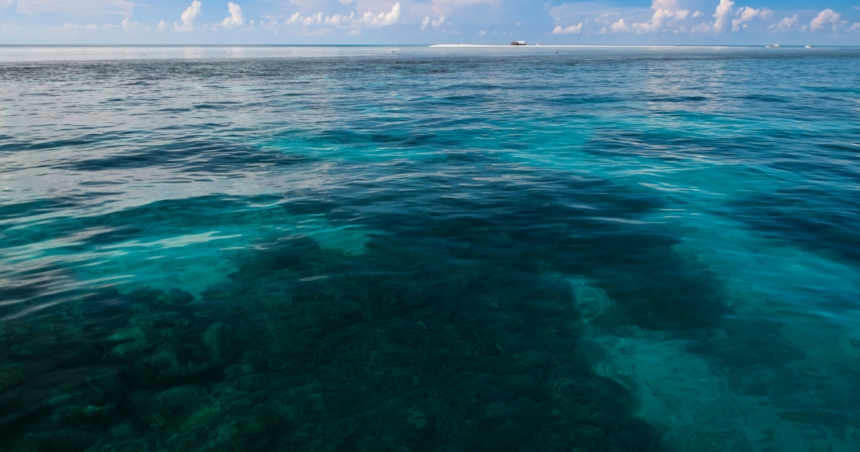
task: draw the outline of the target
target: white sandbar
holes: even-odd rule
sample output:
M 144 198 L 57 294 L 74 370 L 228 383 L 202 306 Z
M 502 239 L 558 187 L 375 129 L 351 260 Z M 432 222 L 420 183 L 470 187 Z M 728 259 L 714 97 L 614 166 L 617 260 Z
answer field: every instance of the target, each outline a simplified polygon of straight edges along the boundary
M 683 47 L 676 45 L 491 45 L 469 44 L 436 44 L 428 46 L 430 47 L 457 48 L 455 47 L 474 48 L 672 48 Z M 721 47 L 719 46 L 683 46 L 686 47 Z

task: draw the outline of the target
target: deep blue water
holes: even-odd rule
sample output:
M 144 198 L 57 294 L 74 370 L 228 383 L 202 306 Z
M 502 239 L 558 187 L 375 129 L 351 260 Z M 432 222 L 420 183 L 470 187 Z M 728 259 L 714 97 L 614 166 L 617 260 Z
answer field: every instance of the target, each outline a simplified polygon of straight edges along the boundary
M 19 451 L 613 451 L 741 451 L 842 452 L 860 448 L 860 48 L 497 49 L 360 48 L 106 49 L 0 49 L 0 449 Z

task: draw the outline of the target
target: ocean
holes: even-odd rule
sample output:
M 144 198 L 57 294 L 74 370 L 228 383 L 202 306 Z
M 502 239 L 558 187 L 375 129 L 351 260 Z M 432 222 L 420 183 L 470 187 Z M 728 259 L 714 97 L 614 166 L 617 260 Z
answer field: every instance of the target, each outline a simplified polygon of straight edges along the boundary
M 0 450 L 33 452 L 232 451 L 596 452 L 638 451 L 845 452 L 860 448 L 860 48 L 744 47 L 479 49 L 375 47 L 0 47 Z

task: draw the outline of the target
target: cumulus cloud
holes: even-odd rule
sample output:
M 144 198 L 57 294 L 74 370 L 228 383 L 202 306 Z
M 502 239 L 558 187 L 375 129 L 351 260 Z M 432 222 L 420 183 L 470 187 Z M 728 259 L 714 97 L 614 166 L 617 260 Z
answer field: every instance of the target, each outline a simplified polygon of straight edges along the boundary
M 445 16 L 441 16 L 438 21 L 434 21 L 433 20 L 432 25 L 434 29 L 438 29 L 444 24 L 445 20 Z
M 336 26 L 345 26 L 350 24 L 353 20 L 355 16 L 354 12 L 348 16 L 336 14 L 332 16 L 324 16 L 322 12 L 307 16 L 304 16 L 297 12 L 293 14 L 290 18 L 285 21 L 285 25 L 293 25 L 297 24 L 303 26 L 310 26 L 316 24 L 322 24 Z M 276 32 L 276 22 L 270 21 L 269 23 L 261 22 L 262 26 L 267 29 L 271 29 Z
M 430 22 L 430 17 L 428 16 L 426 16 L 423 20 L 421 24 L 421 28 L 420 28 L 422 32 L 424 31 Z
M 227 28 L 230 28 L 238 26 L 242 26 L 245 24 L 245 20 L 242 9 L 239 5 L 229 1 L 228 5 L 228 9 L 230 16 L 226 18 L 222 21 L 221 25 Z
M 654 32 L 661 30 L 666 22 L 672 19 L 684 20 L 689 14 L 689 10 L 678 10 L 677 0 L 653 0 L 651 8 L 654 12 L 650 21 L 639 23 L 635 23 L 631 26 L 639 33 Z
M 728 24 L 733 10 L 734 2 L 730 0 L 721 0 L 713 16 L 715 19 L 712 30 L 717 33 L 722 32 Z
M 583 27 L 583 23 L 576 25 L 572 25 L 565 28 L 558 26 L 555 27 L 552 32 L 554 34 L 577 34 L 581 33 Z
M 387 13 L 383 12 L 375 16 L 371 12 L 367 12 L 361 17 L 360 21 L 372 27 L 381 27 L 395 24 L 399 21 L 401 14 L 401 7 L 399 2 L 393 6 L 391 11 Z
M 699 11 L 695 11 L 691 17 L 696 18 L 700 17 L 704 15 L 703 13 Z
M 860 31 L 860 22 L 856 23 L 854 23 L 850 29 L 850 31 Z M 856 6 L 855 8 L 857 8 Z
M 121 23 L 123 29 L 126 30 L 137 28 L 140 24 L 137 22 L 132 22 L 129 17 L 125 17 Z
M 164 31 L 167 29 L 168 25 L 164 20 L 160 21 L 158 25 L 158 29 Z
M 202 10 L 202 3 L 198 0 L 194 0 L 191 5 L 184 11 L 180 17 L 182 24 L 174 23 L 174 29 L 178 31 L 190 31 L 194 29 L 193 21 L 196 17 Z
M 349 35 L 360 35 L 360 27 L 381 27 L 395 24 L 399 22 L 401 14 L 400 2 L 394 4 L 390 12 L 383 12 L 376 15 L 368 12 L 359 17 L 353 12 L 349 15 L 340 15 L 326 16 L 321 12 L 306 16 L 297 11 L 284 22 L 284 26 L 296 25 L 307 27 L 315 25 L 325 25 L 351 29 Z M 280 24 L 274 21 L 261 21 L 260 25 L 264 29 L 276 32 L 280 29 Z M 328 28 L 326 31 L 304 32 L 308 34 L 328 34 L 333 31 Z M 422 24 L 422 31 L 430 21 L 428 16 Z M 438 23 L 440 26 L 445 17 L 441 17 Z M 434 27 L 437 22 L 433 21 Z
M 674 16 L 674 12 L 663 9 L 657 9 L 654 13 L 650 21 L 639 23 L 634 23 L 632 27 L 640 33 L 660 31 L 666 21 Z
M 324 18 L 323 22 L 328 25 L 339 26 L 343 26 L 347 24 L 354 19 L 355 14 L 353 11 L 349 16 L 336 14 L 332 16 Z
M 625 32 L 630 30 L 629 26 L 625 22 L 623 18 L 618 21 L 612 24 L 611 28 L 613 32 Z
M 742 28 L 746 28 L 745 22 L 749 22 L 756 17 L 760 17 L 764 19 L 769 19 L 772 15 L 774 13 L 766 8 L 756 9 L 747 6 L 739 9 L 740 17 L 736 19 L 732 20 L 732 31 L 738 31 Z
M 787 17 L 783 18 L 782 20 L 774 24 L 772 24 L 767 28 L 773 32 L 779 33 L 786 32 L 790 31 L 792 27 L 796 26 L 798 22 L 798 17 L 799 16 L 795 15 L 791 18 Z
M 847 21 L 840 21 L 840 14 L 830 9 L 825 9 L 819 13 L 819 15 L 812 20 L 809 26 L 812 33 L 828 25 L 832 25 L 832 28 L 835 32 L 840 25 L 847 25 Z
M 294 25 L 296 24 L 304 26 L 309 26 L 315 24 L 322 24 L 325 18 L 322 12 L 308 16 L 303 16 L 301 13 L 297 12 L 285 21 L 285 25 Z

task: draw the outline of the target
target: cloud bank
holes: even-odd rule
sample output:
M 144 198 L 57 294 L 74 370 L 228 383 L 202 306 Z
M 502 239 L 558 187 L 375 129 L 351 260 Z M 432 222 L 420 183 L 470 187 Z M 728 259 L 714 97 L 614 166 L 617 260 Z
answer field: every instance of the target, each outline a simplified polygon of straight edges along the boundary
M 589 2 L 566 3 L 550 9 L 550 14 L 557 23 L 548 34 L 578 34 L 583 36 L 633 33 L 666 36 L 685 34 L 694 37 L 709 37 L 726 36 L 737 33 L 758 33 L 783 34 L 791 32 L 819 33 L 830 32 L 835 36 L 848 36 L 846 32 L 860 32 L 860 21 L 849 27 L 849 23 L 839 11 L 829 8 L 821 10 L 813 16 L 809 10 L 783 11 L 777 19 L 777 12 L 764 7 L 738 4 L 739 0 L 714 0 L 714 9 L 709 21 L 705 13 L 684 6 L 693 4 L 691 0 L 652 0 L 649 9 L 630 7 L 611 7 L 595 1 Z M 803 25 L 802 21 L 810 21 Z
M 563 3 L 540 10 L 501 0 L 294 0 L 222 0 L 188 0 L 170 17 L 159 17 L 155 4 L 126 0 L 0 0 L 0 6 L 8 6 L 4 13 L 46 17 L 48 21 L 60 14 L 71 16 L 93 16 L 94 22 L 52 24 L 47 30 L 61 30 L 95 38 L 99 33 L 117 43 L 116 33 L 123 33 L 125 39 L 148 36 L 166 42 L 183 38 L 171 38 L 169 32 L 195 33 L 194 41 L 229 42 L 212 34 L 240 28 L 242 34 L 231 34 L 229 39 L 247 42 L 266 42 L 265 36 L 282 33 L 291 36 L 336 36 L 369 34 L 384 41 L 421 42 L 420 34 L 429 31 L 450 34 L 469 33 L 488 43 L 498 42 L 494 36 L 513 34 L 535 41 L 539 36 L 553 36 L 555 41 L 605 43 L 678 43 L 678 36 L 690 37 L 689 43 L 743 43 L 755 40 L 768 43 L 777 35 L 791 34 L 813 44 L 820 41 L 854 43 L 860 31 L 860 6 L 846 5 L 844 0 L 821 0 L 837 3 L 833 6 L 809 0 L 817 9 L 771 10 L 753 0 L 630 0 L 641 4 L 619 6 L 609 0 L 555 0 Z M 168 0 L 149 0 L 156 3 Z

